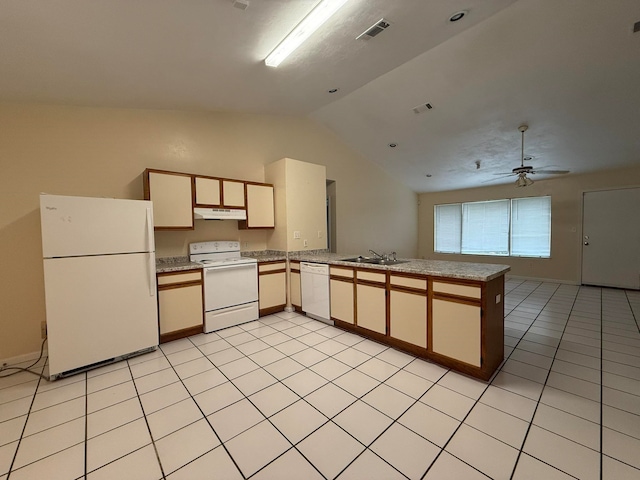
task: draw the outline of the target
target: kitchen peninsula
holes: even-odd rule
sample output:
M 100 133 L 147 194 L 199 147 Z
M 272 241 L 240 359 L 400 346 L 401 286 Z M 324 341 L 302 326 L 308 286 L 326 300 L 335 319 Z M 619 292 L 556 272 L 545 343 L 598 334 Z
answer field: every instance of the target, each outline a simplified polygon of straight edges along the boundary
M 330 272 L 330 290 L 331 318 L 336 326 L 409 352 L 478 378 L 488 380 L 504 359 L 504 276 L 511 268 L 505 265 L 409 259 L 390 265 L 354 261 L 353 257 L 342 254 L 291 252 L 288 257 L 293 274 L 300 261 L 328 264 Z M 290 283 L 291 292 L 299 288 L 292 276 Z

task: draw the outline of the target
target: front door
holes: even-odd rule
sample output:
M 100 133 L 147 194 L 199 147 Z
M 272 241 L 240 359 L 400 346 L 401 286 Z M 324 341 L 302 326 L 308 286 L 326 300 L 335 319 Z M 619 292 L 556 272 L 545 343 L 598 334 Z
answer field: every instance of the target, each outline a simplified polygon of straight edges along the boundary
M 615 287 L 631 289 L 640 289 L 640 188 L 629 188 L 625 189 L 591 192 L 583 193 L 582 284 Z

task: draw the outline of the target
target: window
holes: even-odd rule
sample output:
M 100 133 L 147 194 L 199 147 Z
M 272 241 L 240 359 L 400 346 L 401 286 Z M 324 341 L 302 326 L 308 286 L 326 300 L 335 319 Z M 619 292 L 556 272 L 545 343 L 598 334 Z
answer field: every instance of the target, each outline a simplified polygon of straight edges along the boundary
M 511 255 L 529 257 L 550 257 L 551 226 L 551 206 L 550 197 L 515 198 L 511 202 Z
M 504 200 L 497 201 L 466 203 L 462 204 L 462 252 L 467 254 L 486 255 L 509 255 L 509 200 Z
M 436 206 L 435 215 L 435 227 L 437 234 L 435 240 L 435 249 L 437 252 L 450 253 L 460 253 L 461 245 L 461 213 L 460 204 L 455 204 L 451 205 L 442 205 Z
M 550 257 L 551 223 L 551 197 L 545 196 L 456 204 L 436 205 L 434 213 L 435 235 L 434 251 L 440 253 L 456 253 L 480 255 L 537 257 Z

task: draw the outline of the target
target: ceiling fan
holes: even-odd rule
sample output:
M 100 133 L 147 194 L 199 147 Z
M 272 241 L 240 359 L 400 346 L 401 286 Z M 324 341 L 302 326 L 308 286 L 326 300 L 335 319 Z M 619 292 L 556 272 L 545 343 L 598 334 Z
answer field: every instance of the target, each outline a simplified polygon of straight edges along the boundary
M 510 172 L 498 173 L 494 175 L 502 175 L 506 176 L 517 175 L 517 179 L 515 183 L 516 187 L 524 187 L 532 185 L 535 182 L 526 175 L 531 174 L 566 174 L 570 172 L 566 170 L 533 169 L 535 167 L 528 165 L 524 165 L 525 160 L 530 161 L 532 157 L 524 155 L 524 133 L 528 130 L 528 125 L 524 124 L 517 129 L 521 132 L 522 137 L 521 148 L 521 166 L 515 168 Z

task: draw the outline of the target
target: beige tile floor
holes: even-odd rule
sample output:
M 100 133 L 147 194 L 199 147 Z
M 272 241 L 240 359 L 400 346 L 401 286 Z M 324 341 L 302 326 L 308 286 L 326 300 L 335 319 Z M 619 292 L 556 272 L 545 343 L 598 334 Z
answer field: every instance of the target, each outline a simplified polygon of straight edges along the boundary
M 640 292 L 582 287 L 508 279 L 505 300 L 505 359 L 503 366 L 488 384 L 297 314 L 283 313 L 219 332 L 171 342 L 152 353 L 51 383 L 26 373 L 0 379 L 0 480 L 41 479 L 324 479 L 600 479 L 640 479 Z

